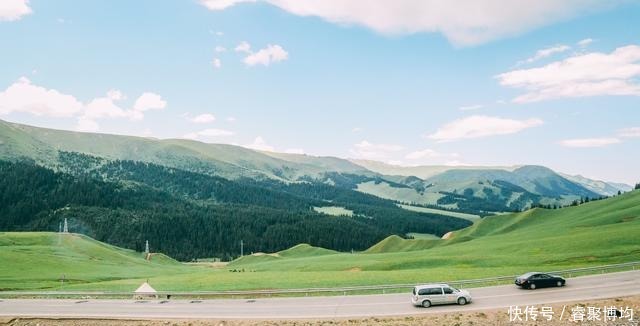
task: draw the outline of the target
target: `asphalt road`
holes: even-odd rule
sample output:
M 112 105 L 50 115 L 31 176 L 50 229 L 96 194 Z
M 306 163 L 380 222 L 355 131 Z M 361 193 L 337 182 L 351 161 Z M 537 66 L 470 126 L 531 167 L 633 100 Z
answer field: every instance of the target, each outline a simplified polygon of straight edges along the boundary
M 282 298 L 248 300 L 240 299 L 207 300 L 196 302 L 189 300 L 172 300 L 167 302 L 160 300 L 137 301 L 133 300 L 86 300 L 6 299 L 0 300 L 0 316 L 9 317 L 61 317 L 182 319 L 183 318 L 206 319 L 210 318 L 223 319 L 289 319 L 306 318 L 323 319 L 353 317 L 416 315 L 445 312 L 483 310 L 507 307 L 511 305 L 538 305 L 583 300 L 620 297 L 640 294 L 640 271 L 625 272 L 597 275 L 568 279 L 566 287 L 529 290 L 520 289 L 513 285 L 469 289 L 474 302 L 464 306 L 451 305 L 447 306 L 435 306 L 427 309 L 414 307 L 410 304 L 410 294 L 388 294 L 382 295 Z

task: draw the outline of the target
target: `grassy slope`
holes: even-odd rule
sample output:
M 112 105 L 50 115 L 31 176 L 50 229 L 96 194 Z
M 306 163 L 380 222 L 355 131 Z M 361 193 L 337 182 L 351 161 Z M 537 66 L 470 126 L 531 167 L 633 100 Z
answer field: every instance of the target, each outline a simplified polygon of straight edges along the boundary
M 196 141 L 180 139 L 168 139 L 162 140 L 150 138 L 94 133 L 75 132 L 34 127 L 0 120 L 0 158 L 28 157 L 46 165 L 57 161 L 57 150 L 77 152 L 113 159 L 122 159 L 142 161 L 202 172 L 214 171 L 218 174 L 229 178 L 265 176 L 273 178 L 288 178 L 293 179 L 305 175 L 315 175 L 329 171 L 347 172 L 364 171 L 371 173 L 358 166 L 347 161 L 334 158 L 313 157 L 309 156 L 303 160 L 293 155 L 281 155 L 282 158 L 242 147 L 223 144 L 208 144 Z
M 120 279 L 145 278 L 168 273 L 183 273 L 188 271 L 183 265 L 163 255 L 157 255 L 149 261 L 145 260 L 143 254 L 109 245 L 81 235 L 38 232 L 8 232 L 0 234 L 0 269 L 0 289 L 22 289 L 52 287 L 59 287 L 61 275 L 65 275 L 65 284 L 79 284 Z
M 364 254 L 345 254 L 281 261 L 276 264 L 257 264 L 251 267 L 260 270 L 326 270 L 343 271 L 356 268 L 366 271 L 380 271 L 422 269 L 426 276 L 439 269 L 451 269 L 452 275 L 468 275 L 468 271 L 484 274 L 499 274 L 536 268 L 549 269 L 620 262 L 640 259 L 640 243 L 637 238 L 640 233 L 640 192 L 636 191 L 611 199 L 558 210 L 536 209 L 521 213 L 488 217 L 468 228 L 454 233 L 452 240 L 404 240 L 397 237 L 389 238 L 371 248 Z M 413 251 L 421 246 L 431 249 Z
M 521 213 L 487 217 L 466 229 L 455 232 L 450 240 L 405 240 L 398 237 L 388 238 L 363 253 L 338 253 L 305 245 L 300 245 L 274 255 L 247 256 L 230 264 L 223 270 L 194 266 L 186 266 L 169 261 L 149 262 L 143 260 L 138 253 L 107 246 L 88 239 L 70 238 L 62 241 L 63 246 L 56 245 L 57 235 L 49 233 L 42 240 L 30 233 L 0 233 L 0 261 L 12 264 L 0 264 L 0 288 L 37 288 L 56 287 L 61 274 L 65 273 L 68 278 L 77 279 L 68 289 L 111 290 L 131 291 L 147 277 L 157 290 L 214 290 L 337 286 L 421 282 L 461 279 L 517 274 L 530 270 L 550 270 L 640 260 L 640 190 L 614 198 L 559 210 L 536 209 Z M 247 270 L 239 273 L 227 270 Z
M 393 187 L 386 182 L 382 182 L 377 184 L 373 181 L 357 184 L 357 190 L 361 192 L 377 196 L 382 198 L 404 202 L 412 202 L 420 204 L 428 204 L 435 205 L 439 198 L 443 197 L 443 194 L 427 192 L 423 194 L 418 193 L 415 189 L 409 188 L 399 188 Z
M 345 216 L 352 217 L 354 213 L 353 212 L 352 210 L 347 209 L 343 207 L 335 206 L 324 206 L 322 207 L 313 207 L 314 211 L 328 215 L 335 216 Z
M 466 219 L 473 222 L 477 221 L 481 217 L 478 215 L 470 214 L 457 212 L 438 209 L 428 208 L 416 206 L 407 205 L 399 204 L 398 206 L 404 209 L 412 211 L 427 213 L 445 215 L 460 218 Z

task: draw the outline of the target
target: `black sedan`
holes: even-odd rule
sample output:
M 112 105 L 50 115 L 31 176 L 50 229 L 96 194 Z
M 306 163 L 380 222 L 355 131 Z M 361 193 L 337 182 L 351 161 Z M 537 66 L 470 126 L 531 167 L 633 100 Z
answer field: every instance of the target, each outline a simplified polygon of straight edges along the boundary
M 523 288 L 533 289 L 545 287 L 561 287 L 565 285 L 566 281 L 565 279 L 559 276 L 555 275 L 536 272 L 531 272 L 520 276 L 515 279 L 515 284 Z

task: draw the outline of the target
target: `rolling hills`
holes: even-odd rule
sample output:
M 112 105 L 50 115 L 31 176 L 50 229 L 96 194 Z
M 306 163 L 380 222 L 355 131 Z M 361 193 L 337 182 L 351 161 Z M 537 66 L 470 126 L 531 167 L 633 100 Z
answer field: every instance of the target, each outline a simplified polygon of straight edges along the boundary
M 0 231 L 57 231 L 61 221 L 67 217 L 71 231 L 87 234 L 99 240 L 140 251 L 145 240 L 149 240 L 157 249 L 183 261 L 214 257 L 228 260 L 240 254 L 239 241 L 244 240 L 246 251 L 279 251 L 300 243 L 306 243 L 341 251 L 362 250 L 391 234 L 405 234 L 411 232 L 441 234 L 470 225 L 468 221 L 449 216 L 403 210 L 393 202 L 347 189 L 322 184 L 300 183 L 287 184 L 278 181 L 232 180 L 146 163 L 127 161 L 113 161 L 77 153 L 59 152 L 58 162 L 65 164 L 60 169 L 68 172 L 57 172 L 30 162 L 16 162 L 0 161 Z M 344 207 L 355 213 L 352 217 L 337 217 L 314 211 L 314 207 Z
M 442 270 L 448 268 L 461 271 L 468 270 L 504 270 L 561 268 L 571 265 L 601 264 L 635 260 L 640 259 L 640 243 L 636 240 L 640 230 L 640 191 L 635 191 L 614 198 L 586 203 L 578 206 L 559 209 L 544 209 L 538 208 L 519 213 L 491 216 L 478 221 L 468 228 L 455 232 L 446 240 L 403 239 L 396 236 L 389 237 L 360 254 L 341 254 L 302 259 L 299 263 L 295 258 L 273 264 L 269 262 L 245 265 L 241 262 L 233 262 L 232 266 L 236 265 L 263 271 L 284 270 L 309 270 L 312 265 L 321 270 L 341 271 L 357 268 L 363 271 L 423 270 L 427 273 L 432 270 Z
M 79 235 L 62 235 L 51 233 L 0 233 L 0 260 L 16 262 L 0 266 L 0 289 L 29 289 L 42 288 L 59 289 L 59 277 L 64 274 L 69 281 L 65 289 L 131 291 L 147 278 L 158 290 L 208 290 L 316 287 L 423 282 L 476 278 L 516 274 L 531 270 L 555 270 L 640 260 L 640 245 L 637 240 L 640 229 L 640 190 L 616 197 L 561 209 L 534 209 L 519 213 L 491 216 L 478 221 L 469 227 L 453 233 L 449 240 L 408 240 L 392 235 L 363 252 L 342 253 L 302 244 L 273 254 L 248 255 L 218 269 L 177 263 L 171 260 L 145 261 L 141 254 L 100 243 Z
M 186 267 L 171 258 L 145 260 L 143 253 L 124 249 L 106 244 L 78 234 L 62 234 L 46 232 L 1 232 L 0 237 L 0 261 L 5 262 L 0 265 L 0 289 L 4 290 L 21 289 L 57 288 L 88 283 L 122 279 L 145 278 L 170 273 L 187 272 Z
M 543 166 L 527 166 L 486 168 L 460 167 L 396 167 L 368 161 L 351 161 L 339 158 L 265 152 L 224 144 L 211 144 L 179 139 L 158 139 L 65 131 L 33 127 L 0 120 L 0 231 L 55 231 L 63 218 L 70 219 L 72 230 L 115 245 L 139 250 L 146 239 L 152 241 L 158 249 L 182 261 L 214 257 L 229 260 L 238 256 L 240 239 L 245 241 L 248 251 L 277 252 L 300 243 L 341 251 L 362 251 L 391 235 L 430 234 L 434 237 L 468 226 L 477 218 L 505 212 L 517 212 L 536 206 L 558 207 L 585 198 L 601 198 L 601 192 L 611 192 L 616 186 L 582 178 L 568 179 Z M 389 175 L 384 173 L 403 173 L 408 175 Z

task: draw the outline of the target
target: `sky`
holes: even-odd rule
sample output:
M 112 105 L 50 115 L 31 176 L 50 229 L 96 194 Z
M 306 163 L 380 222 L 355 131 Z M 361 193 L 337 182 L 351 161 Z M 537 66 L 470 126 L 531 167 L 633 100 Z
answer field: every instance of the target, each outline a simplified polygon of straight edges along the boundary
M 640 180 L 640 1 L 552 0 L 459 0 L 404 0 L 388 1 L 356 0 L 85 0 L 1 0 L 0 9 L 0 119 L 49 128 L 161 138 L 185 138 L 212 143 L 228 143 L 262 150 L 374 160 L 401 165 L 495 165 L 541 164 L 560 172 L 632 184 Z

